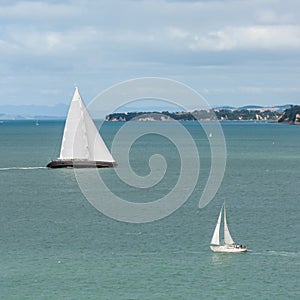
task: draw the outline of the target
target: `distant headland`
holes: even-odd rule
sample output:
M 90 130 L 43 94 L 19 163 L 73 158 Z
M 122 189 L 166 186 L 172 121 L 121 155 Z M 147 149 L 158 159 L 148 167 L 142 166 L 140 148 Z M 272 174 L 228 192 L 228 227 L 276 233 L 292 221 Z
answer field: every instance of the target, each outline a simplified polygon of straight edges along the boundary
M 193 121 L 197 120 L 208 121 L 216 120 L 225 121 L 271 121 L 281 123 L 296 124 L 300 124 L 300 105 L 288 105 L 291 107 L 284 109 L 276 108 L 244 107 L 239 109 L 229 108 L 216 108 L 208 110 L 199 110 L 176 112 L 162 111 L 164 112 L 137 112 L 115 113 L 107 115 L 105 121 L 115 121 L 124 122 L 132 120 L 137 121 L 169 121 L 173 120 L 182 121 Z
M 291 106 L 290 108 L 285 110 L 280 116 L 277 120 L 277 122 L 282 123 L 287 123 L 296 125 L 300 125 L 300 106 L 296 105 L 295 106 Z

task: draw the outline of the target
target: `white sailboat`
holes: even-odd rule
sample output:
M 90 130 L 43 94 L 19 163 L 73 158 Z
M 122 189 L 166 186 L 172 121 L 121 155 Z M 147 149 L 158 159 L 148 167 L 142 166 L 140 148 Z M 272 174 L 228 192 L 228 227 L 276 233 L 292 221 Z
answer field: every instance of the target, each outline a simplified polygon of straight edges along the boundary
M 58 168 L 69 167 L 82 168 L 95 167 L 100 168 L 117 166 L 114 159 L 106 146 L 86 108 L 79 93 L 78 89 L 76 86 L 68 113 L 65 125 L 60 152 L 60 155 L 58 159 L 50 162 L 46 167 L 53 168 Z
M 247 251 L 247 247 L 243 245 L 236 244 L 233 240 L 229 231 L 227 223 L 226 214 L 226 210 L 225 201 L 224 203 L 220 211 L 220 212 L 214 232 L 211 242 L 211 243 L 210 247 L 213 252 L 217 252 L 234 253 L 245 252 Z M 224 211 L 224 244 L 220 244 L 220 230 L 222 215 L 223 209 Z

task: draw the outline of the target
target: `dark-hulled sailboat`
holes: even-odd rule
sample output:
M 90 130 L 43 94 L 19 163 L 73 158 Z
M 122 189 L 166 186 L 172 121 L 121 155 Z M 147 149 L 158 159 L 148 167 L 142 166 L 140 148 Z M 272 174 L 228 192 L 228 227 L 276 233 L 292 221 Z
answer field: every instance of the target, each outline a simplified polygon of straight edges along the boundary
M 53 168 L 63 168 L 67 167 L 82 168 L 100 168 L 115 167 L 116 163 L 114 159 L 106 146 L 86 108 L 79 93 L 78 88 L 76 87 L 68 113 L 65 125 L 60 152 L 59 158 L 50 162 L 46 167 Z

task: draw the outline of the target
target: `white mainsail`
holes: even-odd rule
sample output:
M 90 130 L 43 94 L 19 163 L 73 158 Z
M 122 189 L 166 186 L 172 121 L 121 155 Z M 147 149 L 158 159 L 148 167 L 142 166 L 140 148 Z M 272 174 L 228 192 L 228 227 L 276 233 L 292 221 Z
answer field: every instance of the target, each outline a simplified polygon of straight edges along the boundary
M 224 202 L 224 244 L 231 245 L 235 244 L 234 243 L 234 242 L 230 234 L 227 223 L 226 212 L 226 207 Z
M 211 242 L 211 244 L 215 245 L 219 245 L 220 244 L 219 235 L 220 228 L 222 215 L 223 205 L 220 211 L 218 219 L 214 232 Z
M 225 201 L 221 209 L 217 222 L 211 242 L 210 249 L 214 252 L 233 253 L 237 253 L 246 252 L 248 248 L 244 245 L 240 245 L 235 243 L 232 238 L 228 229 L 226 214 L 226 208 Z M 224 209 L 224 243 L 220 243 L 220 235 L 219 237 L 222 215 Z
M 107 148 L 96 127 L 87 110 L 82 100 L 77 87 L 76 86 L 75 90 L 66 120 L 59 159 L 62 160 L 78 160 L 101 161 L 114 163 L 115 161 Z

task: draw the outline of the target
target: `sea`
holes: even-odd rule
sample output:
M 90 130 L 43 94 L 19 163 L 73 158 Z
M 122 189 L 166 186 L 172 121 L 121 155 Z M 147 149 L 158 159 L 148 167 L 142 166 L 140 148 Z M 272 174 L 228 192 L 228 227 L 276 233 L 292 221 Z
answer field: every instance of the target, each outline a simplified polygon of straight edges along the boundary
M 199 151 L 201 171 L 196 186 L 182 206 L 166 217 L 148 223 L 133 223 L 116 220 L 96 209 L 84 196 L 79 186 L 73 169 L 46 169 L 46 163 L 58 157 L 64 125 L 64 120 L 40 120 L 38 124 L 32 120 L 18 121 L 1 121 L 0 129 L 0 299 L 217 299 L 300 299 L 299 270 L 300 252 L 299 227 L 300 175 L 300 126 L 262 122 L 222 122 L 227 152 L 226 168 L 223 180 L 213 199 L 203 208 L 199 209 L 199 201 L 209 174 L 211 164 L 209 139 L 215 137 L 206 135 L 198 122 L 185 122 L 181 124 L 191 134 Z M 113 193 L 129 201 L 145 203 L 153 201 L 163 193 L 169 193 L 173 188 L 181 171 L 179 149 L 170 140 L 155 133 L 158 127 L 167 126 L 172 131 L 172 122 L 136 122 L 130 129 L 153 126 L 152 133 L 141 137 L 132 144 L 129 153 L 132 169 L 142 177 L 150 173 L 149 156 L 156 153 L 161 154 L 165 159 L 167 170 L 161 184 L 148 187 L 133 187 L 122 182 L 113 168 L 97 170 Z M 220 209 L 226 200 L 228 226 L 235 242 L 248 246 L 248 253 L 231 254 L 213 253 L 209 247 Z M 107 122 L 99 128 L 103 139 L 110 148 L 117 132 L 125 124 L 121 122 Z M 180 190 L 173 199 L 183 196 Z

